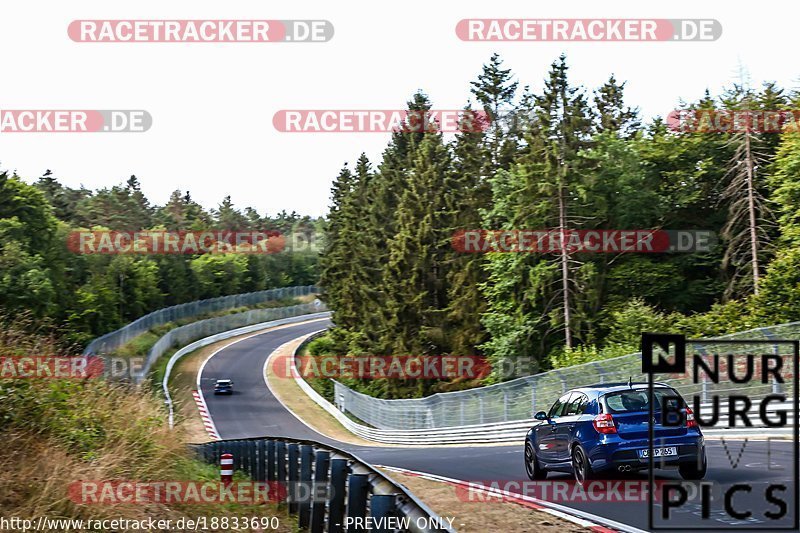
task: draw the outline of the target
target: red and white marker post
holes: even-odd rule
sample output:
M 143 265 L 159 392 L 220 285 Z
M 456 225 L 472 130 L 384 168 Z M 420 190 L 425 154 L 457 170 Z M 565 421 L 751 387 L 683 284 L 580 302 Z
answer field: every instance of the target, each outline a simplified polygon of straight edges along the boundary
M 233 473 L 233 455 L 229 453 L 225 453 L 221 455 L 220 462 L 220 478 L 223 485 L 227 486 L 232 483 Z

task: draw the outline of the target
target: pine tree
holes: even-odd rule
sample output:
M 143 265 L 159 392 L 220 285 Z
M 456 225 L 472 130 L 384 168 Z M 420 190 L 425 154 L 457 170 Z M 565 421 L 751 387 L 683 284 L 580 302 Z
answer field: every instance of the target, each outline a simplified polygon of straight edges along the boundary
M 352 290 L 352 303 L 354 307 L 354 313 L 359 319 L 358 329 L 351 332 L 350 340 L 348 348 L 351 353 L 369 353 L 373 351 L 379 337 L 380 324 L 379 318 L 383 305 L 380 290 L 382 272 L 385 263 L 381 260 L 386 243 L 379 243 L 375 226 L 371 224 L 369 215 L 375 175 L 366 154 L 362 153 L 356 163 L 355 167 L 353 187 L 348 207 L 351 213 L 347 220 L 352 229 L 347 234 L 347 244 L 350 256 L 353 260 L 349 266 L 347 282 Z
M 579 150 L 588 146 L 591 129 L 588 107 L 584 95 L 568 84 L 566 59 L 563 54 L 557 62 L 553 62 L 548 80 L 546 80 L 544 93 L 536 98 L 539 122 L 542 126 L 542 132 L 546 137 L 543 141 L 541 150 L 538 155 L 544 159 L 542 191 L 554 200 L 556 228 L 563 237 L 570 228 L 571 222 L 569 210 L 573 196 L 570 187 L 570 182 L 579 175 L 576 168 Z M 573 346 L 572 302 L 571 298 L 573 289 L 570 280 L 570 256 L 566 246 L 561 246 L 558 260 L 561 277 L 560 300 L 565 347 L 570 350 Z M 536 143 L 530 145 L 535 147 Z
M 485 223 L 494 229 L 547 229 L 565 231 L 575 229 L 582 201 L 583 160 L 578 156 L 581 151 L 591 146 L 592 127 L 589 108 L 583 93 L 568 84 L 566 60 L 563 56 L 553 64 L 542 95 L 531 95 L 525 105 L 530 107 L 531 119 L 527 125 L 524 142 L 516 163 L 509 171 L 500 171 L 491 179 L 493 196 L 492 207 L 485 214 Z M 489 305 L 482 319 L 491 337 L 483 346 L 495 364 L 507 359 L 536 353 L 541 358 L 557 345 L 572 346 L 576 343 L 575 333 L 579 326 L 574 316 L 576 309 L 576 296 L 586 275 L 564 247 L 559 253 L 490 253 L 487 259 L 488 282 L 482 286 Z M 561 342 L 554 336 L 561 332 Z
M 248 228 L 248 220 L 239 210 L 235 208 L 230 195 L 226 195 L 216 211 L 212 212 L 218 229 L 229 231 L 239 231 Z
M 485 331 L 479 319 L 487 307 L 480 287 L 487 279 L 483 263 L 485 258 L 479 253 L 451 253 L 446 280 L 448 305 L 445 328 L 447 351 L 458 354 L 474 353 L 477 347 L 485 341 Z M 482 131 L 464 131 L 457 135 L 453 145 L 452 192 L 454 196 L 453 217 L 453 231 L 481 229 L 482 213 L 489 208 L 491 200 L 491 185 L 483 173 L 487 159 L 486 134 Z M 464 111 L 472 113 L 468 106 Z
M 486 141 L 489 157 L 486 163 L 485 174 L 491 177 L 499 168 L 508 168 L 513 158 L 516 148 L 512 137 L 508 137 L 508 129 L 503 125 L 506 117 L 512 114 L 512 103 L 519 83 L 512 80 L 511 69 L 503 69 L 499 55 L 495 53 L 491 57 L 488 64 L 484 64 L 481 73 L 476 81 L 471 82 L 471 91 L 491 123 L 487 130 Z
M 727 148 L 733 153 L 727 165 L 722 198 L 727 205 L 728 219 L 721 233 L 727 244 L 722 267 L 733 271 L 726 292 L 728 298 L 748 292 L 758 295 L 764 260 L 764 250 L 769 241 L 768 227 L 770 214 L 763 194 L 762 175 L 772 155 L 766 152 L 762 134 L 749 126 L 740 131 L 735 131 L 727 136 Z M 757 111 L 757 96 L 749 89 L 741 85 L 736 85 L 721 98 L 728 111 L 740 110 Z M 766 97 L 771 105 L 775 95 L 771 94 Z
M 148 199 L 141 190 L 140 183 L 134 174 L 126 182 L 125 192 L 127 193 L 125 198 L 126 202 L 127 214 L 131 221 L 130 224 L 136 229 L 143 229 L 151 227 L 152 223 L 153 210 Z
M 449 152 L 439 133 L 428 133 L 422 140 L 414 156 L 407 183 L 402 193 L 397 210 L 397 231 L 389 245 L 389 261 L 385 270 L 385 304 L 390 317 L 383 344 L 396 353 L 436 353 L 440 350 L 443 332 L 442 311 L 446 306 L 445 271 L 445 255 L 450 253 L 448 229 L 452 227 L 448 220 L 450 216 L 448 177 L 450 160 Z
M 47 200 L 52 206 L 55 216 L 60 220 L 73 224 L 77 222 L 76 215 L 76 208 L 79 201 L 86 197 L 91 196 L 91 192 L 83 187 L 79 189 L 74 189 L 64 186 L 56 180 L 52 172 L 48 169 L 39 179 L 34 185 L 44 193 Z
M 323 297 L 330 308 L 334 310 L 334 319 L 338 329 L 344 331 L 356 327 L 359 318 L 352 313 L 346 294 L 347 289 L 346 284 L 347 271 L 350 259 L 346 240 L 348 232 L 347 221 L 353 186 L 353 176 L 346 163 L 345 164 L 331 187 L 331 202 L 326 229 L 326 247 L 320 258 L 321 269 L 320 282 L 323 292 Z
M 597 111 L 598 119 L 596 128 L 599 133 L 612 132 L 625 138 L 630 138 L 641 128 L 641 122 L 638 115 L 638 108 L 625 107 L 623 94 L 625 82 L 619 84 L 613 74 L 606 83 L 595 92 L 594 103 Z

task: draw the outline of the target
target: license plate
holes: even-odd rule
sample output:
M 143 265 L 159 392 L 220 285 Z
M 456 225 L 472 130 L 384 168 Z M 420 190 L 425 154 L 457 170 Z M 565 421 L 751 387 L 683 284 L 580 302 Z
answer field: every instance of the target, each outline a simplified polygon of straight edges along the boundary
M 660 457 L 677 456 L 677 447 L 666 447 L 662 448 L 653 448 L 653 457 Z M 649 458 L 649 449 L 639 450 L 639 456 L 642 458 Z

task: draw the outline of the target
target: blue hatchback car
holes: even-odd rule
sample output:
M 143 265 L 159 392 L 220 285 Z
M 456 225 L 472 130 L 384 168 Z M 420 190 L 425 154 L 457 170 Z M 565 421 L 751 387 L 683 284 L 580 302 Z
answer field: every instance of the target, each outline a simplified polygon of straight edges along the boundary
M 649 465 L 649 430 L 652 423 L 654 430 L 653 460 L 655 468 L 677 467 L 682 479 L 697 480 L 705 476 L 707 466 L 704 439 L 691 410 L 675 389 L 663 384 L 654 384 L 654 417 L 650 419 L 647 383 L 628 383 L 601 384 L 573 389 L 559 398 L 547 412 L 538 412 L 534 418 L 540 422 L 529 430 L 525 442 L 525 468 L 530 480 L 544 479 L 548 472 L 560 472 L 573 473 L 577 482 L 582 484 L 605 472 L 628 472 L 647 469 Z M 667 419 L 662 421 L 662 408 L 665 404 Z

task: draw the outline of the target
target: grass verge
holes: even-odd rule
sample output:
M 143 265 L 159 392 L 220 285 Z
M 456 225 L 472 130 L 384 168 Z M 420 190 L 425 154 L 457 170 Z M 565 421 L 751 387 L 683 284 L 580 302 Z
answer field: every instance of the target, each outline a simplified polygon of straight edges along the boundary
M 281 346 L 272 355 L 265 371 L 270 389 L 277 398 L 298 418 L 317 432 L 337 441 L 366 446 L 384 446 L 391 447 L 392 445 L 378 443 L 359 438 L 346 429 L 331 415 L 312 400 L 299 386 L 294 378 L 287 375 L 286 369 L 289 368 L 289 359 L 306 337 L 301 337 Z
M 80 498 L 81 482 L 103 481 L 118 482 L 213 482 L 219 479 L 219 467 L 196 460 L 185 444 L 186 435 L 180 423 L 173 431 L 168 428 L 162 403 L 148 388 L 136 389 L 98 379 L 4 379 L 0 380 L 0 422 L 3 427 L 4 450 L 0 457 L 0 516 L 34 520 L 40 516 L 57 519 L 99 520 L 124 519 L 131 520 L 228 517 L 277 516 L 280 522 L 278 530 L 287 533 L 296 530 L 296 520 L 276 504 L 250 505 L 230 502 L 197 504 L 151 501 L 147 503 L 122 503 L 118 501 L 87 504 Z M 54 339 L 29 334 L 26 325 L 0 320 L 0 352 L 43 357 L 62 356 Z M 84 531 L 100 531 L 93 526 Z M 209 530 L 228 531 L 228 527 Z

